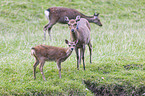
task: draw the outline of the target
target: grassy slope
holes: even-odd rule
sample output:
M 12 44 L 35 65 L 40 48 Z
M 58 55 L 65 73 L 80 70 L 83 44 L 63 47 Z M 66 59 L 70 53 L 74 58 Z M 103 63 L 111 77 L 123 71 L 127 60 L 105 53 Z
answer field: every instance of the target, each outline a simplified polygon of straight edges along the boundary
M 91 0 L 80 1 L 78 0 L 63 0 L 59 1 L 55 0 L 49 0 L 49 3 L 45 0 L 41 1 L 31 0 L 13 0 L 1 0 L 0 3 L 0 68 L 0 94 L 10 95 L 15 94 L 19 95 L 22 94 L 27 94 L 32 95 L 33 93 L 38 94 L 60 94 L 64 95 L 73 93 L 74 94 L 82 94 L 91 95 L 92 93 L 86 89 L 85 85 L 83 84 L 83 80 L 89 80 L 98 82 L 101 84 L 112 84 L 116 83 L 122 85 L 127 83 L 128 81 L 130 85 L 137 87 L 145 85 L 145 61 L 144 63 L 145 53 L 145 36 L 144 31 L 145 19 L 145 0 L 126 0 L 128 1 L 121 0 L 95 0 L 97 1 Z M 80 67 L 80 71 L 76 70 L 76 64 L 75 53 L 73 53 L 69 59 L 62 64 L 62 79 L 59 79 L 58 75 L 58 71 L 55 62 L 50 62 L 45 64 L 44 69 L 45 76 L 47 79 L 46 83 L 43 81 L 39 70 L 37 67 L 37 79 L 33 81 L 33 68 L 34 58 L 30 54 L 30 47 L 40 44 L 46 44 L 56 46 L 66 47 L 63 39 L 69 39 L 69 30 L 67 25 L 63 25 L 57 24 L 52 29 L 52 34 L 53 40 L 49 41 L 48 36 L 46 41 L 43 41 L 43 26 L 48 22 L 44 15 L 44 10 L 53 6 L 60 6 L 74 8 L 78 10 L 87 15 L 91 15 L 95 12 L 99 12 L 103 27 L 99 27 L 94 24 L 91 24 L 91 33 L 93 48 L 93 56 L 92 60 L 93 62 L 90 66 L 89 61 L 89 53 L 87 47 L 85 56 L 86 62 L 86 71 L 83 71 L 82 64 Z

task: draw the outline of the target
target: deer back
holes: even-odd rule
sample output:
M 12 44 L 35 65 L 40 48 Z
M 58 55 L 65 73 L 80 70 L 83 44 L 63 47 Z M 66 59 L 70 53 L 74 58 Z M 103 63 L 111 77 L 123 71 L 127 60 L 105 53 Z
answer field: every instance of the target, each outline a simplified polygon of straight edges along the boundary
M 37 46 L 32 48 L 33 52 L 32 54 L 36 57 L 40 59 L 42 59 L 46 61 L 55 61 L 60 58 L 63 58 L 61 57 L 66 55 L 67 48 L 56 47 L 52 46 L 44 45 L 39 45 Z
M 90 40 L 90 25 L 88 21 L 84 18 L 81 18 L 80 21 L 77 22 L 77 28 L 75 29 L 77 32 L 77 36 L 79 37 L 77 37 L 80 42 L 83 43 L 88 44 Z
M 83 16 L 81 15 L 83 14 L 78 11 L 74 9 L 67 8 L 61 7 L 51 7 L 50 9 L 49 7 L 50 13 L 50 14 L 49 18 L 53 21 L 54 18 L 56 20 L 57 19 L 59 23 L 67 23 L 65 20 L 65 16 L 70 17 L 68 18 L 73 19 L 78 15 Z

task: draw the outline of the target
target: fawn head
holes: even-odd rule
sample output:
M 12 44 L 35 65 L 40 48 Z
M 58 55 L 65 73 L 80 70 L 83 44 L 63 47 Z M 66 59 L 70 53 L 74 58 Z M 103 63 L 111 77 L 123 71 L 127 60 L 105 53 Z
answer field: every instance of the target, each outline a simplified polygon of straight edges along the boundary
M 77 23 L 80 19 L 80 18 L 79 14 L 76 18 L 77 19 L 71 19 L 70 21 L 68 17 L 64 18 L 66 19 L 64 20 L 68 22 L 69 29 L 70 27 L 71 32 L 75 32 L 75 30 L 77 27 Z
M 73 51 L 73 49 L 77 46 L 75 45 L 79 42 L 78 41 L 70 42 L 69 41 L 65 39 L 65 43 L 68 45 L 70 50 Z

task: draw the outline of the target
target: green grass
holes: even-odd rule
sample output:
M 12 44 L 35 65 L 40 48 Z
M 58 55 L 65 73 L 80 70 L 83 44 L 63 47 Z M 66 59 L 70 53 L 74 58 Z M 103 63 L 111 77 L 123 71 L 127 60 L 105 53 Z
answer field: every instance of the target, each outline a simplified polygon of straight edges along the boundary
M 98 82 L 99 85 L 117 84 L 120 85 L 132 86 L 136 88 L 140 88 L 140 86 L 145 86 L 145 32 L 144 28 L 145 26 L 145 0 L 126 0 L 128 1 L 120 0 L 82 0 L 40 0 L 1 0 L 0 3 L 0 82 L 0 95 L 63 95 L 85 95 L 89 96 L 94 94 L 89 90 L 88 90 L 83 81 L 88 80 L 92 82 Z M 57 6 L 73 8 L 78 10 L 83 13 L 87 15 L 93 15 L 95 11 L 100 13 L 100 19 L 103 25 L 104 26 L 100 27 L 94 24 L 91 24 L 91 37 L 93 48 L 92 64 L 89 64 L 89 52 L 87 46 L 85 54 L 86 67 L 86 71 L 83 71 L 82 65 L 80 65 L 80 70 L 77 70 L 75 52 L 62 64 L 62 79 L 59 79 L 57 66 L 55 62 L 46 62 L 44 67 L 44 71 L 47 81 L 43 81 L 39 68 L 37 68 L 36 80 L 33 80 L 33 64 L 35 60 L 30 54 L 30 48 L 40 44 L 45 44 L 55 46 L 66 47 L 64 40 L 66 39 L 70 40 L 68 25 L 55 24 L 51 31 L 52 35 L 52 41 L 49 40 L 48 33 L 47 36 L 47 40 L 43 42 L 43 26 L 48 22 L 44 15 L 44 10 L 53 6 Z

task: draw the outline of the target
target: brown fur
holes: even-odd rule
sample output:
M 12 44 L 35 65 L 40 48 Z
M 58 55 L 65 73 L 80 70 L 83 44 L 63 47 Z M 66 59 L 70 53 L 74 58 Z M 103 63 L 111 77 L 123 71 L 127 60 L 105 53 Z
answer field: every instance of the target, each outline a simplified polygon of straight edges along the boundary
M 78 41 L 78 42 L 75 49 L 77 58 L 77 67 L 79 70 L 79 65 L 81 62 L 81 58 L 83 61 L 83 66 L 85 71 L 85 64 L 84 57 L 85 49 L 85 45 L 88 45 L 90 53 L 90 63 L 91 63 L 92 47 L 90 36 L 90 25 L 88 21 L 84 18 L 81 18 L 80 21 L 74 20 L 76 19 L 66 20 L 69 21 L 68 24 L 71 31 L 70 32 L 71 41 L 79 40 Z M 79 50 L 77 49 L 80 49 L 80 57 L 78 52 Z
M 35 58 L 36 60 L 33 66 L 33 71 L 34 79 L 36 79 L 36 74 L 35 76 L 36 72 L 36 68 L 38 64 L 39 65 L 40 62 L 40 66 L 39 68 L 43 77 L 44 80 L 46 80 L 43 72 L 43 68 L 45 61 L 53 61 L 57 62 L 57 66 L 59 70 L 59 76 L 61 79 L 61 62 L 64 62 L 71 54 L 73 49 L 75 48 L 76 42 L 70 42 L 66 40 L 66 44 L 70 45 L 69 46 L 68 48 L 64 48 L 51 46 L 45 45 L 40 45 L 36 46 L 31 49 L 31 53 Z
M 52 7 L 46 10 L 49 10 L 49 17 L 46 18 L 49 18 L 49 23 L 44 26 L 44 41 L 46 38 L 45 34 L 47 34 L 45 32 L 48 28 L 48 32 L 50 36 L 50 40 L 51 38 L 50 31 L 53 25 L 55 25 L 58 21 L 58 23 L 67 24 L 67 22 L 65 20 L 65 16 L 66 16 L 70 19 L 75 19 L 76 16 L 80 15 L 82 19 L 83 18 L 86 18 L 89 22 L 94 23 L 100 26 L 102 26 L 100 19 L 98 18 L 99 12 L 97 15 L 95 12 L 94 16 L 87 16 L 78 11 L 74 9 L 67 8 L 61 7 Z
M 66 56 L 66 51 L 67 53 L 68 48 L 63 48 L 51 46 L 45 45 L 38 45 L 38 46 L 31 48 L 35 50 L 35 54 L 33 54 L 37 56 L 37 58 L 42 58 L 46 61 L 55 61 L 55 62 L 59 59 L 61 59 L 65 60 L 64 56 Z

